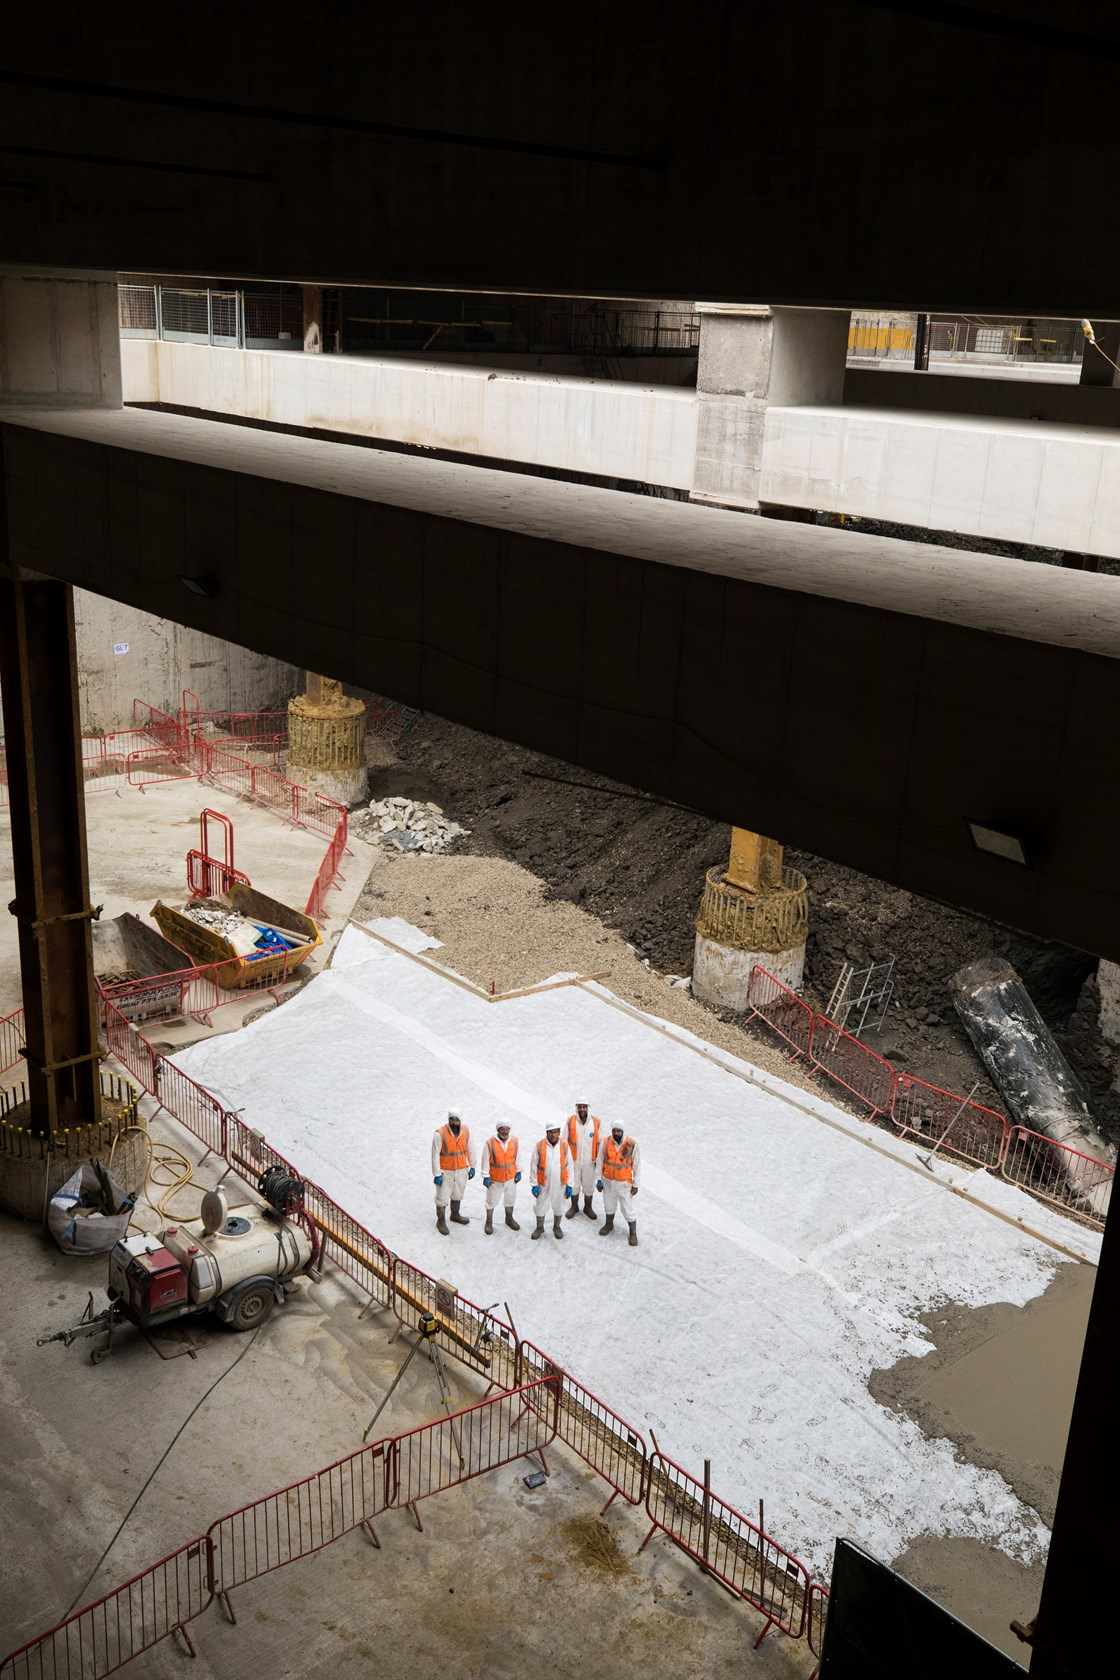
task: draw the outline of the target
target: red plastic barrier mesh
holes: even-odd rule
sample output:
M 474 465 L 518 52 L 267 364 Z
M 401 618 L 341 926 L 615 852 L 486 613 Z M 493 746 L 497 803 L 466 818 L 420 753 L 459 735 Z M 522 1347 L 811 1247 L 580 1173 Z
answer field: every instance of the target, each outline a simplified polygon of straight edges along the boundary
M 182 1016 L 185 1011 L 185 999 L 197 970 L 186 968 L 168 974 L 142 977 L 135 980 L 103 984 L 98 981 L 98 990 L 101 997 L 111 1002 L 121 1015 L 134 1024 Z
M 619 1494 L 631 1505 L 641 1504 L 644 1492 L 648 1452 L 644 1438 L 611 1409 L 554 1363 L 536 1345 L 522 1341 L 518 1347 L 518 1382 L 525 1382 L 531 1377 L 556 1377 L 561 1385 L 557 1431 L 558 1437 L 590 1465 L 614 1490 L 612 1497 Z
M 702 1486 L 698 1481 L 662 1454 L 654 1452 L 649 1462 L 645 1506 L 652 1525 L 643 1547 L 658 1528 L 737 1595 L 753 1605 L 768 1619 L 760 1639 L 772 1624 L 796 1639 L 803 1634 L 810 1580 L 804 1565 L 744 1516 Z
M 797 1054 L 809 1054 L 814 1018 L 812 1008 L 762 966 L 757 964 L 752 968 L 748 996 L 750 1011 L 746 1020 L 759 1017 L 790 1044 Z
M 0 1680 L 102 1680 L 176 1631 L 180 1631 L 195 1654 L 186 1626 L 207 1608 L 213 1600 L 211 1547 L 208 1539 L 198 1537 L 11 1654 L 0 1665 Z
M 208 1540 L 213 1549 L 215 1591 L 224 1597 L 233 1589 L 323 1548 L 386 1509 L 386 1447 L 393 1444 L 382 1441 L 361 1449 L 322 1470 L 219 1519 L 208 1530 Z
M 190 761 L 191 756 L 188 744 L 148 747 L 142 750 L 129 752 L 125 760 L 125 772 L 128 785 L 142 790 L 149 786 L 190 777 L 193 773 Z
M 228 750 L 217 746 L 209 746 L 206 753 L 207 761 L 206 767 L 200 773 L 208 783 L 221 787 L 239 797 L 253 797 L 254 768 L 247 760 Z
M 892 1065 L 822 1015 L 815 1015 L 809 1053 L 815 1066 L 868 1105 L 871 1114 L 889 1114 L 893 1095 L 896 1076 Z
M 949 1153 L 979 1165 L 998 1169 L 1002 1161 L 1009 1130 L 1007 1122 L 1001 1114 L 905 1073 L 896 1074 L 890 1117 L 899 1131 L 913 1135 L 939 1147 L 939 1152 Z
M 397 1509 L 469 1480 L 530 1453 L 544 1451 L 555 1439 L 560 1382 L 548 1377 L 525 1388 L 502 1393 L 469 1408 L 395 1437 L 389 1467 L 389 1504 Z
M 1011 1127 L 1001 1171 L 1005 1179 L 1020 1185 L 1064 1210 L 1079 1214 L 1093 1223 L 1102 1226 L 1107 1216 L 1115 1174 L 1114 1167 L 1025 1128 Z

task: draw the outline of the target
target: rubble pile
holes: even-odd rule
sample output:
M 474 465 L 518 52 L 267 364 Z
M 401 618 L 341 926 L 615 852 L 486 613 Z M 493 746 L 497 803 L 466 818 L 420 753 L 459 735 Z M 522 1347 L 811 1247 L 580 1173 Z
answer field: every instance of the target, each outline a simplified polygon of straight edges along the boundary
M 250 925 L 241 914 L 231 911 L 207 907 L 192 903 L 184 906 L 184 913 L 203 926 L 227 939 L 231 938 L 235 933 L 240 934 Z
M 371 840 L 403 852 L 437 853 L 446 850 L 451 842 L 471 832 L 445 816 L 441 807 L 435 804 L 401 797 L 395 797 L 377 801 L 372 801 L 359 823 L 360 830 Z

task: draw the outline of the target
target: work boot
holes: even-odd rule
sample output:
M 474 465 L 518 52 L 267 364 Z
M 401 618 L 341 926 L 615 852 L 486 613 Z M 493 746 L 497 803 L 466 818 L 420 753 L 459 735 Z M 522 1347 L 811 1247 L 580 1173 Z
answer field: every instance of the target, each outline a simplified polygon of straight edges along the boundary
M 598 1234 L 602 1236 L 608 1235 L 612 1232 L 614 1224 L 614 1214 L 606 1214 L 605 1221 Z
M 562 1240 L 563 1236 L 561 1225 L 561 1216 L 554 1216 L 553 1223 L 553 1234 L 555 1238 Z
M 579 1195 L 573 1194 L 567 1210 L 566 1217 L 569 1219 L 576 1217 L 579 1212 Z
M 545 1222 L 543 1216 L 536 1216 L 535 1228 L 531 1236 L 531 1240 L 538 1240 L 543 1234 Z
M 638 1246 L 638 1242 L 636 1220 L 629 1223 L 629 1237 L 628 1242 L 631 1247 Z
M 593 1209 L 593 1199 L 591 1195 L 585 1195 L 583 1212 L 585 1216 L 593 1220 L 597 1217 Z
M 445 1216 L 445 1209 L 441 1206 L 437 1206 L 437 1212 L 436 1227 L 440 1234 L 449 1235 L 449 1230 Z
M 505 1222 L 509 1228 L 515 1231 L 519 1231 L 521 1227 L 519 1223 L 514 1220 L 512 1208 L 505 1208 Z
M 493 1215 L 492 1210 L 487 1209 L 484 1230 L 485 1234 L 493 1234 Z
M 469 1218 L 461 1215 L 460 1210 L 461 1203 L 453 1199 L 450 1204 L 451 1212 L 450 1217 L 452 1223 L 466 1225 L 470 1223 Z

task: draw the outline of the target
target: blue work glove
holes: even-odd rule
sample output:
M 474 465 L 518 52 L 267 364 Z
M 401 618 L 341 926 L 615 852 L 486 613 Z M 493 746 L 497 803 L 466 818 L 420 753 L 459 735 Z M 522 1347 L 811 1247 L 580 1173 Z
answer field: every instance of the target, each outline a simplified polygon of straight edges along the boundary
M 604 1192 L 604 1184 L 602 1179 L 596 1180 L 596 1189 L 600 1192 Z
M 570 1185 L 565 1187 L 565 1196 L 570 1199 L 573 1193 Z
M 476 1168 L 471 1167 L 468 1172 L 468 1179 L 474 1179 L 476 1172 Z
M 538 1197 L 540 1193 L 540 1185 L 532 1185 L 532 1194 L 534 1198 Z
M 435 1176 L 433 1181 L 436 1186 L 442 1186 L 443 1180 L 442 1174 Z
M 491 1181 L 490 1177 L 484 1177 L 483 1180 L 484 1187 L 488 1189 L 491 1187 Z
M 515 1183 L 521 1183 L 522 1175 L 520 1171 L 515 1173 Z

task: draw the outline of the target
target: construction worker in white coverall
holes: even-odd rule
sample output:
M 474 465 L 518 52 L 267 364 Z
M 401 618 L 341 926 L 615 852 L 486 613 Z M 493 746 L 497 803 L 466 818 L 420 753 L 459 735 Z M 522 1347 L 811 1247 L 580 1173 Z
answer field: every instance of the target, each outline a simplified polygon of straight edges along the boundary
M 519 1140 L 511 1135 L 511 1128 L 508 1122 L 501 1122 L 496 1128 L 496 1135 L 488 1139 L 482 1152 L 483 1181 L 486 1191 L 486 1209 L 485 1234 L 493 1234 L 493 1215 L 499 1201 L 505 1200 L 505 1224 L 517 1232 L 520 1228 L 513 1215 L 517 1186 L 522 1178 Z
M 580 1210 L 579 1201 L 581 1193 L 584 1199 L 583 1212 L 589 1218 L 594 1219 L 593 1194 L 597 1178 L 597 1158 L 600 1146 L 601 1120 L 596 1116 L 590 1115 L 587 1102 L 577 1102 L 574 1113 L 568 1118 L 564 1135 L 571 1159 L 572 1183 L 573 1194 L 567 1214 L 568 1219 L 575 1217 Z
M 545 1220 L 545 1211 L 550 1205 L 553 1213 L 553 1235 L 562 1240 L 561 1216 L 565 1201 L 573 1195 L 570 1179 L 570 1161 L 567 1145 L 560 1140 L 561 1125 L 557 1122 L 547 1126 L 545 1137 L 534 1146 L 531 1164 L 531 1190 L 536 1203 L 536 1220 L 532 1237 L 534 1241 L 543 1235 Z
M 616 1210 L 620 1210 L 629 1225 L 629 1246 L 638 1246 L 636 1212 L 633 1198 L 637 1196 L 639 1185 L 640 1153 L 636 1141 L 625 1135 L 623 1127 L 616 1123 L 601 1144 L 597 1163 L 598 1175 L 597 1188 L 603 1192 L 605 1221 L 599 1232 L 599 1236 L 608 1236 L 613 1229 Z
M 451 1222 L 465 1225 L 471 1222 L 459 1212 L 468 1180 L 474 1178 L 476 1170 L 476 1156 L 469 1130 L 456 1110 L 450 1110 L 446 1124 L 436 1129 L 433 1139 L 431 1155 L 433 1179 L 436 1189 L 437 1230 L 444 1235 L 450 1234 L 444 1212 L 450 1201 Z

